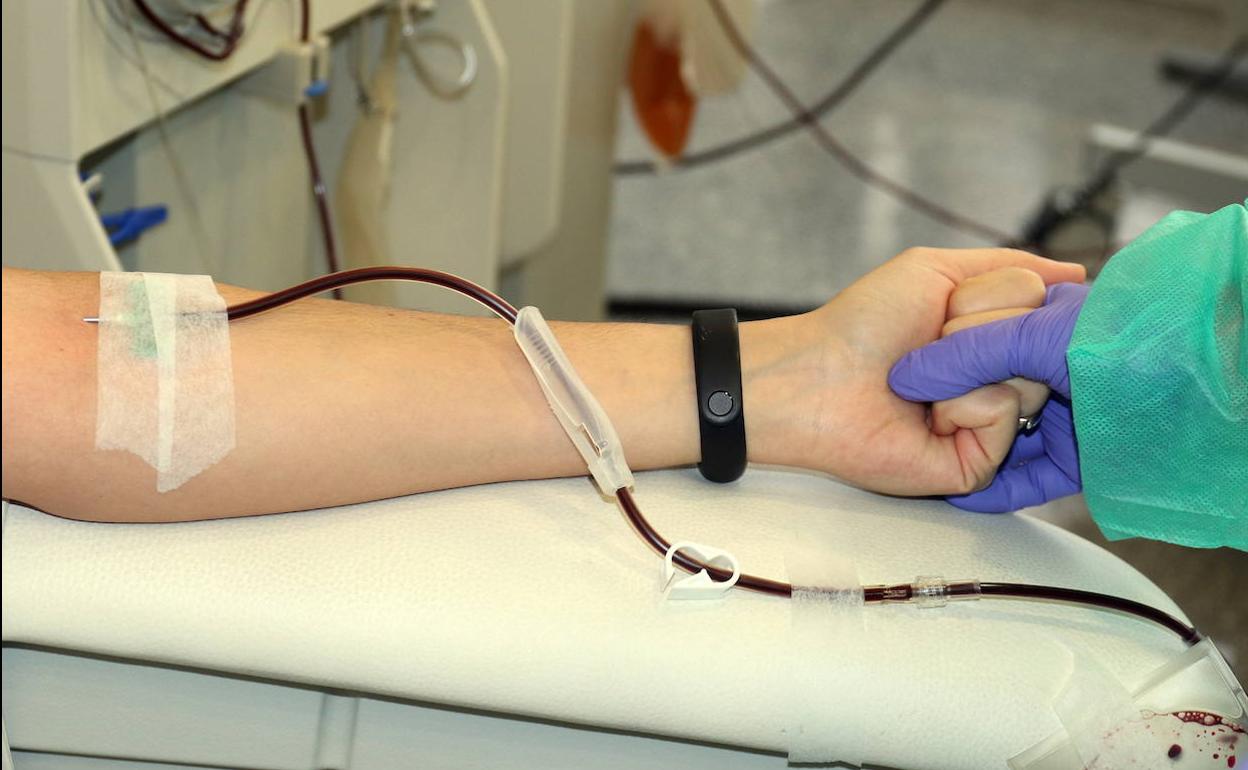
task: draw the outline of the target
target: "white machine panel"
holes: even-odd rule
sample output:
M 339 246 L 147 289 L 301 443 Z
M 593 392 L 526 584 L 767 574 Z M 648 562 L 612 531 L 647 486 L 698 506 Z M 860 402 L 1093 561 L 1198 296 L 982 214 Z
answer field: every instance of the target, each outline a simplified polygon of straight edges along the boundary
M 506 51 L 509 74 L 508 117 L 502 234 L 502 264 L 511 265 L 544 245 L 554 234 L 559 223 L 562 189 L 564 148 L 567 138 L 567 105 L 571 79 L 572 0 L 487 0 L 486 5 Z
M 153 119 L 151 104 L 128 30 L 109 9 L 114 0 L 83 0 L 49 3 L 42 0 L 14 0 L 3 2 L 3 146 L 44 157 L 74 161 Z M 280 46 L 296 38 L 299 27 L 299 2 L 253 3 L 244 35 L 236 54 L 225 62 L 212 62 L 190 55 L 166 43 L 148 40 L 149 32 L 143 32 L 144 56 L 152 72 L 163 108 L 172 109 L 211 92 L 268 60 Z M 378 0 L 313 0 L 312 30 L 329 30 L 376 4 Z

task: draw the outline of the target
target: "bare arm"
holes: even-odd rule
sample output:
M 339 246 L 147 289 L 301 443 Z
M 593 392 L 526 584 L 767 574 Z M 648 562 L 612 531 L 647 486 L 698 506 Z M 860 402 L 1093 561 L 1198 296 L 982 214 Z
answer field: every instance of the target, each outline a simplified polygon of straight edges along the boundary
M 423 313 L 324 300 L 308 300 L 230 325 L 236 401 L 236 447 L 226 458 L 170 493 L 155 492 L 155 471 L 133 454 L 94 449 L 97 329 L 80 321 L 98 310 L 98 275 L 89 273 L 48 273 L 5 269 L 3 287 L 3 495 L 60 515 L 106 521 L 183 520 L 302 510 L 486 482 L 584 474 L 586 469 L 554 418 L 504 321 Z M 960 279 L 1012 263 L 1037 269 L 1047 281 L 1078 280 L 1071 267 L 1006 250 L 921 251 L 895 259 L 813 314 L 741 325 L 745 410 L 750 461 L 817 468 L 873 489 L 903 494 L 957 492 L 987 482 L 1001 458 L 966 449 L 951 437 L 929 433 L 922 408 L 893 397 L 884 379 L 888 368 L 903 352 L 938 337 L 949 295 Z M 639 324 L 552 324 L 564 349 L 617 426 L 631 467 L 642 469 L 694 463 L 700 458 L 688 327 Z M 228 304 L 256 296 L 254 292 L 219 286 Z M 998 408 L 1001 425 L 1017 418 L 1008 403 Z
M 322 300 L 308 300 L 230 325 L 236 400 L 237 446 L 225 459 L 172 492 L 156 494 L 154 469 L 127 452 L 94 450 L 96 328 L 80 321 L 98 308 L 98 275 L 5 270 L 3 287 L 4 495 L 65 516 L 106 520 L 191 519 L 305 509 L 494 481 L 583 474 L 585 467 L 554 418 L 506 323 L 496 319 L 441 315 Z M 615 422 L 633 467 L 640 469 L 694 463 L 699 457 L 689 329 L 663 325 L 556 323 L 555 332 L 579 371 Z M 219 285 L 228 304 L 258 295 L 254 292 Z M 752 426 L 760 450 L 766 446 L 760 424 Z M 754 414 L 765 415 L 761 395 Z

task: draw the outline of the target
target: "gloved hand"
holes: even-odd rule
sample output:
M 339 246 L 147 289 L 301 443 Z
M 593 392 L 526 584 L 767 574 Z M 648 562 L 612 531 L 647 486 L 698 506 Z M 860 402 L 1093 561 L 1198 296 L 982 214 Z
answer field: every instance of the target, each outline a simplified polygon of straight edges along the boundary
M 897 495 L 963 494 L 989 483 L 1015 439 L 1020 398 L 1005 405 L 1007 385 L 981 391 L 967 399 L 987 408 L 965 409 L 957 416 L 986 422 L 988 429 L 973 425 L 972 436 L 940 435 L 930 429 L 926 407 L 897 397 L 887 386 L 888 372 L 903 354 L 939 338 L 962 288 L 978 277 L 1010 267 L 1024 268 L 1040 277 L 1041 289 L 1035 298 L 990 292 L 990 304 L 954 308 L 967 315 L 994 307 L 1041 306 L 1046 285 L 1084 280 L 1085 268 L 1009 249 L 942 249 L 912 248 L 860 278 L 822 307 L 806 314 L 743 324 L 740 328 L 749 458 L 753 462 L 814 469 L 867 489 Z M 985 433 L 992 442 L 971 440 Z M 1007 430 L 991 430 L 997 422 Z
M 889 372 L 889 386 L 906 401 L 936 402 L 955 398 L 977 388 L 1019 376 L 1048 385 L 1053 393 L 1043 408 L 1038 428 L 1019 434 L 992 482 L 985 488 L 970 494 L 948 497 L 949 502 L 968 511 L 1003 512 L 1036 505 L 1080 491 L 1081 483 L 1070 398 L 1071 394 L 1066 352 L 1089 287 L 1063 282 L 1048 288 L 1044 306 L 1030 313 L 966 329 L 906 354 Z

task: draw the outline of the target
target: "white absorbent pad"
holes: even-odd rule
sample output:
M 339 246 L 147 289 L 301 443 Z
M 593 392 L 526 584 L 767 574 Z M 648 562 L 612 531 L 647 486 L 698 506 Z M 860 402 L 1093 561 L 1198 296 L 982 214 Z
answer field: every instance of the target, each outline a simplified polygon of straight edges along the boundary
M 1173 633 L 1132 617 L 1068 605 L 987 599 L 934 609 L 788 600 L 735 590 L 719 601 L 666 601 L 661 594 L 663 561 L 646 547 L 587 478 L 479 486 L 320 511 L 188 524 L 128 525 L 80 523 L 11 506 L 3 539 L 3 635 L 5 640 L 478 709 L 756 749 L 914 770 L 1004 768 L 1006 760 L 1062 726 L 1052 707 L 1071 673 L 1071 649 L 1088 655 L 1129 689 L 1185 647 Z M 804 564 L 799 579 L 856 575 L 865 583 L 900 582 L 922 575 L 1043 583 L 1103 591 L 1178 612 L 1163 593 L 1119 559 L 1063 530 L 1023 515 L 971 515 L 946 504 L 875 496 L 813 475 L 753 469 L 734 485 L 707 484 L 692 469 L 637 474 L 637 501 L 657 529 L 672 541 L 690 540 L 731 551 L 745 572 L 780 577 Z

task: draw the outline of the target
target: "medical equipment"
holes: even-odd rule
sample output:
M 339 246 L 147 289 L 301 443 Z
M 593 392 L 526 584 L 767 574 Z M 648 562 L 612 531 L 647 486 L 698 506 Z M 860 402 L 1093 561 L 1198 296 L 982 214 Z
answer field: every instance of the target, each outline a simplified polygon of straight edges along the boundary
M 922 576 L 909 583 L 861 586 L 796 586 L 790 583 L 728 570 L 684 553 L 659 534 L 644 516 L 633 497 L 617 436 L 592 395 L 581 385 L 555 341 L 539 324 L 526 319 L 518 331 L 518 340 L 536 371 L 556 415 L 591 470 L 603 494 L 616 500 L 637 534 L 666 561 L 697 577 L 704 573 L 714 582 L 734 581 L 736 586 L 779 597 L 792 597 L 796 591 L 826 592 L 861 591 L 863 604 L 911 603 L 921 607 L 940 607 L 951 601 L 989 597 L 1033 599 L 1080 604 L 1127 613 L 1162 625 L 1191 646 L 1203 638 L 1200 632 L 1161 610 L 1127 599 L 1071 588 L 973 580 L 948 581 L 940 577 Z M 439 271 L 420 268 L 382 267 L 364 268 L 331 274 L 227 308 L 227 318 L 232 322 L 268 311 L 299 299 L 355 283 L 378 280 L 408 280 L 442 286 L 471 298 L 514 326 L 523 314 L 500 296 L 463 278 Z M 98 323 L 100 319 L 88 316 L 83 322 Z
M 243 34 L 243 22 L 249 0 L 234 0 L 225 29 L 218 29 L 210 19 L 208 9 L 180 7 L 183 17 L 178 21 L 169 21 L 146 0 L 133 0 L 135 7 L 148 22 L 172 41 L 202 57 L 214 61 L 222 61 L 233 55 Z M 303 3 L 303 13 L 307 14 L 307 4 Z
M 198 56 L 211 61 L 224 61 L 234 54 L 243 35 L 243 21 L 249 0 L 235 0 L 226 30 L 219 30 L 203 13 L 190 13 L 190 19 L 199 29 L 218 41 L 215 48 L 177 29 L 149 4 L 149 0 L 132 0 L 143 17 L 172 42 Z M 327 193 L 312 135 L 311 119 L 306 99 L 299 98 L 297 107 L 299 127 L 327 261 L 331 273 L 340 269 Z M 325 91 L 324 55 L 317 55 L 318 48 L 323 53 L 327 44 L 314 44 L 311 35 L 311 13 L 310 0 L 299 0 L 299 47 L 282 53 L 282 57 L 294 57 L 297 67 L 310 68 L 304 93 L 306 97 L 318 96 Z
M 685 70 L 686 41 L 681 33 L 683 3 L 652 2 L 643 7 L 640 12 L 629 61 L 627 85 L 634 114 L 643 132 L 659 155 L 661 163 L 670 163 L 682 154 L 688 141 L 699 98 L 689 86 Z
M 100 217 L 101 223 L 109 233 L 109 242 L 115 247 L 140 236 L 144 230 L 164 222 L 167 218 L 167 207 L 163 205 L 141 207 L 132 207 L 123 211 L 104 214 Z
M 329 43 L 319 74 L 335 86 L 309 103 L 322 176 L 333 204 L 334 242 L 343 269 L 385 263 L 357 252 L 349 234 L 343 180 L 370 176 L 355 170 L 344 140 L 359 118 L 348 67 L 353 38 L 366 68 L 376 64 L 386 17 L 391 8 L 407 15 L 409 0 L 338 0 L 311 4 L 313 52 L 299 43 L 299 3 L 250 0 L 234 55 L 218 63 L 192 53 L 169 39 L 142 16 L 132 0 L 95 0 L 50 6 L 38 0 L 4 2 L 4 36 L 4 163 L 3 259 L 6 266 L 67 270 L 127 270 L 208 274 L 231 283 L 276 290 L 325 271 L 326 259 L 294 102 L 309 97 L 294 75 L 309 74 Z M 562 317 L 589 319 L 601 316 L 609 184 L 617 99 L 626 0 L 578 4 L 570 0 L 458 0 L 439 3 L 435 15 L 420 19 L 415 43 L 421 62 L 439 85 L 454 86 L 463 71 L 458 50 L 427 36 L 445 35 L 474 51 L 477 71 L 471 87 L 448 101 L 434 92 L 400 49 L 394 98 L 397 117 L 387 166 L 394 204 L 381 207 L 371 234 L 382 250 L 495 287 L 505 281 L 509 292 Z M 184 10 L 199 10 L 218 30 L 227 31 L 234 0 L 147 0 L 151 8 L 183 32 L 217 45 Z M 168 205 L 168 221 L 113 249 L 97 215 L 155 203 Z M 409 284 L 375 286 L 373 302 L 451 312 L 456 300 Z M 107 180 L 97 211 L 83 189 L 83 174 Z M 586 141 L 568 142 L 573 130 Z
M 764 145 L 803 128 L 805 121 L 823 119 L 837 108 L 904 42 L 923 25 L 946 0 L 925 0 L 884 38 L 827 94 L 810 105 L 801 116 L 795 116 L 750 134 L 704 149 L 686 153 L 672 160 L 670 165 L 685 170 L 715 162 Z M 614 163 L 613 173 L 623 176 L 660 173 L 660 165 L 650 160 L 625 160 Z
M 433 3 L 427 2 L 409 7 L 401 29 L 403 48 L 417 74 L 432 93 L 443 99 L 454 99 L 468 89 L 476 81 L 478 66 L 476 50 L 470 43 L 455 38 L 443 32 L 420 29 L 419 23 L 433 12 Z M 430 69 L 417 49 L 421 42 L 436 43 L 456 52 L 461 62 L 461 70 L 453 80 L 447 81 Z

